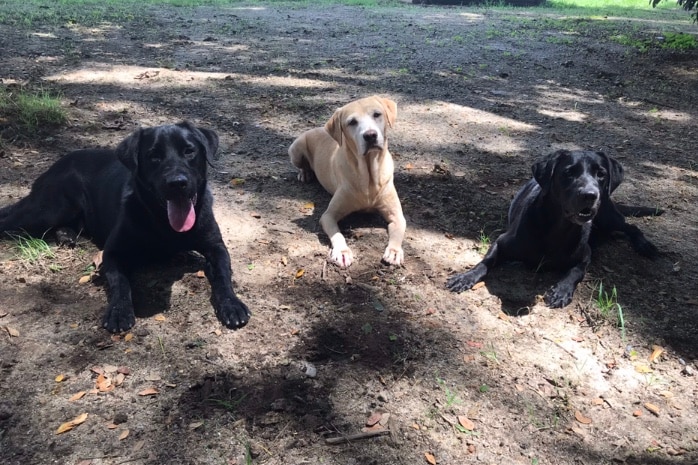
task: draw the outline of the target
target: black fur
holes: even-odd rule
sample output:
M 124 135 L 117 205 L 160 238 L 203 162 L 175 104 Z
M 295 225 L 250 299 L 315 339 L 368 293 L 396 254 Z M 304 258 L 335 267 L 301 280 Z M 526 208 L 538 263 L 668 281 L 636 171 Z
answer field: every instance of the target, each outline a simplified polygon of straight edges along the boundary
M 207 186 L 207 164 L 218 148 L 218 137 L 213 131 L 196 127 L 186 121 L 178 124 L 139 129 L 130 135 L 113 150 L 81 150 L 70 153 L 59 160 L 36 180 L 29 195 L 13 205 L 0 209 L 0 232 L 24 232 L 34 236 L 42 236 L 51 230 L 83 231 L 103 252 L 101 274 L 106 278 L 109 294 L 103 325 L 110 332 L 126 331 L 136 324 L 128 275 L 134 268 L 146 261 L 170 256 L 178 252 L 193 250 L 200 252 L 206 259 L 205 272 L 211 285 L 211 301 L 220 322 L 232 329 L 243 327 L 249 321 L 250 313 L 246 305 L 237 298 L 233 290 L 230 258 L 212 211 L 213 198 Z
M 653 257 L 657 255 L 657 248 L 648 241 L 637 227 L 626 223 L 622 211 L 644 214 L 662 212 L 643 208 L 623 207 L 619 210 L 609 196 L 623 182 L 623 168 L 617 161 L 601 152 L 560 150 L 549 155 L 534 164 L 532 168 L 534 179 L 529 180 L 515 196 L 509 208 L 508 228 L 494 243 L 481 262 L 467 272 L 451 276 L 447 282 L 447 287 L 456 293 L 468 289 L 484 278 L 488 271 L 499 264 L 509 261 L 521 261 L 533 268 L 562 270 L 566 271 L 565 276 L 544 295 L 545 304 L 551 307 L 563 307 L 570 303 L 577 285 L 583 278 L 591 259 L 590 241 L 594 236 L 610 234 L 615 231 L 624 232 L 635 250 L 644 256 Z

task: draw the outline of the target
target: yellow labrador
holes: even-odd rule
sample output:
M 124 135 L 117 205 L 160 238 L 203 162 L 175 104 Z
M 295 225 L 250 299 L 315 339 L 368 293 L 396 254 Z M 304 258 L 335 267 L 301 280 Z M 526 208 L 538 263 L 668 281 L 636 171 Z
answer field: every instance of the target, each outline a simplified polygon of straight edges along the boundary
M 314 173 L 321 185 L 334 196 L 320 220 L 321 227 L 330 238 L 332 247 L 331 258 L 340 267 L 349 267 L 353 260 L 353 255 L 338 227 L 338 221 L 352 212 L 363 210 L 377 210 L 388 223 L 389 243 L 382 258 L 386 263 L 400 266 L 404 259 L 402 244 L 406 227 L 406 223 L 393 181 L 394 164 L 387 145 L 386 129 L 395 123 L 397 108 L 396 103 L 386 98 L 373 96 L 354 101 L 338 109 L 324 126 L 307 131 L 299 136 L 288 149 L 292 164 L 299 169 L 298 180 L 305 182 L 311 181 Z

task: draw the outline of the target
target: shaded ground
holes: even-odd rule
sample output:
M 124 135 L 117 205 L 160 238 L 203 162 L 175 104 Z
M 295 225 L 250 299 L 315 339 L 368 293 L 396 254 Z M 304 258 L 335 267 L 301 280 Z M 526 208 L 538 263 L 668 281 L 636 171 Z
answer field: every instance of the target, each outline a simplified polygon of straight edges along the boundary
M 188 119 L 217 131 L 223 143 L 212 174 L 216 213 L 231 253 L 240 295 L 255 313 L 249 326 L 233 333 L 219 327 L 209 303 L 209 290 L 196 257 L 179 257 L 170 267 L 147 269 L 136 278 L 140 317 L 130 336 L 113 337 L 97 327 L 106 300 L 102 282 L 79 283 L 96 250 L 86 241 L 74 249 L 56 248 L 56 257 L 32 265 L 15 259 L 11 242 L 0 243 L 0 453 L 4 464 L 419 464 L 434 456 L 438 464 L 684 464 L 698 461 L 695 413 L 697 396 L 693 365 L 696 355 L 698 178 L 694 158 L 697 70 L 696 52 L 678 53 L 652 46 L 646 53 L 612 39 L 616 35 L 655 42 L 666 31 L 693 30 L 685 13 L 656 12 L 652 20 L 570 17 L 532 11 L 421 7 L 284 6 L 259 4 L 226 8 L 148 8 L 91 22 L 89 12 L 72 23 L 50 2 L 30 24 L 16 24 L 10 14 L 0 24 L 4 91 L 41 87 L 62 93 L 70 124 L 23 137 L 5 120 L 0 149 L 0 191 L 3 205 L 24 194 L 38 174 L 69 149 L 115 144 L 136 127 Z M 489 275 L 484 287 L 457 296 L 443 289 L 448 275 L 476 264 L 484 249 L 481 240 L 501 233 L 510 197 L 529 175 L 532 159 L 558 148 L 601 149 L 623 162 L 627 179 L 614 196 L 624 202 L 662 207 L 665 215 L 635 221 L 663 253 L 655 262 L 637 256 L 622 239 L 601 246 L 570 307 L 551 311 L 537 299 L 558 277 L 509 266 Z M 334 109 L 352 99 L 377 92 L 398 101 L 398 124 L 390 138 L 396 161 L 396 183 L 408 221 L 405 268 L 390 268 L 379 263 L 387 238 L 384 224 L 373 215 L 353 216 L 343 223 L 358 261 L 346 272 L 326 264 L 328 244 L 317 223 L 330 198 L 319 186 L 298 184 L 285 150 L 299 132 L 324 123 Z M 374 412 L 389 412 L 389 435 L 338 445 L 326 445 L 325 438 L 357 433 Z M 625 335 L 593 303 L 597 285 L 616 289 L 624 317 Z M 56 436 L 59 425 L 86 412 L 89 418 L 73 430 Z M 472 432 L 458 427 L 457 416 L 467 416 L 476 426 Z M 663 354 L 650 364 L 654 344 L 663 348 Z M 138 395 L 151 387 L 158 395 Z M 317 372 L 307 376 L 308 362 Z

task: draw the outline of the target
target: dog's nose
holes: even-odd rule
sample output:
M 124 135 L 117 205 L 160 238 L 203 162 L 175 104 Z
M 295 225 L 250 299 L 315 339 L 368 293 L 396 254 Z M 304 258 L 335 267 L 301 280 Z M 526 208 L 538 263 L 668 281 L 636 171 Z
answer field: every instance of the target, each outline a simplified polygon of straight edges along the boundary
M 594 191 L 585 191 L 580 193 L 581 198 L 585 203 L 592 204 L 596 202 L 598 198 L 598 192 Z
M 176 175 L 167 181 L 167 187 L 172 190 L 182 190 L 186 189 L 187 185 L 187 177 L 182 174 L 178 174 L 180 175 Z
M 363 135 L 363 139 L 367 142 L 371 143 L 375 143 L 377 141 L 378 135 L 377 131 L 373 130 L 367 130 Z

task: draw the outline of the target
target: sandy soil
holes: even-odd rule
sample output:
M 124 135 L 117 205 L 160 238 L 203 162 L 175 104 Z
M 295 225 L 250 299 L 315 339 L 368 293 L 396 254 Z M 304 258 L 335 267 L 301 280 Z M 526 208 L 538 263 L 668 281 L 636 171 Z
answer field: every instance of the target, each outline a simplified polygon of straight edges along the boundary
M 106 295 L 101 280 L 81 282 L 96 250 L 86 240 L 73 249 L 55 247 L 55 256 L 32 264 L 17 259 L 11 241 L 0 243 L 0 453 L 3 464 L 370 464 L 471 463 L 516 465 L 685 464 L 698 462 L 695 361 L 698 354 L 696 315 L 698 173 L 694 156 L 698 54 L 651 47 L 645 53 L 611 39 L 619 35 L 655 42 L 666 31 L 696 31 L 685 12 L 659 12 L 647 21 L 563 16 L 544 11 L 398 6 L 377 8 L 262 4 L 224 8 L 148 8 L 104 22 L 67 21 L 52 2 L 39 12 L 56 12 L 26 24 L 0 21 L 3 91 L 44 88 L 61 93 L 70 124 L 26 135 L 7 120 L 1 121 L 0 190 L 3 205 L 17 199 L 49 164 L 71 149 L 116 144 L 136 127 L 188 119 L 217 131 L 223 142 L 211 176 L 217 217 L 231 252 L 239 294 L 255 313 L 249 326 L 235 333 L 220 327 L 209 304 L 209 288 L 197 257 L 179 257 L 169 266 L 154 266 L 135 277 L 139 317 L 132 332 L 115 338 L 98 327 Z M 540 296 L 559 276 L 508 265 L 490 275 L 482 288 L 456 295 L 445 290 L 446 277 L 474 265 L 503 227 L 510 197 L 529 176 L 533 159 L 559 148 L 601 149 L 623 162 L 627 179 L 614 196 L 625 203 L 656 206 L 666 211 L 663 216 L 633 220 L 662 251 L 655 262 L 636 255 L 622 238 L 602 245 L 571 306 L 553 311 L 539 303 Z M 388 267 L 379 262 L 387 240 L 385 225 L 377 215 L 354 215 L 342 223 L 358 262 L 343 271 L 327 263 L 328 242 L 317 223 L 330 198 L 319 186 L 298 184 L 285 150 L 301 131 L 324 123 L 335 109 L 353 98 L 379 93 L 398 101 L 398 124 L 389 137 L 396 164 L 396 184 L 408 220 L 405 267 Z M 616 290 L 624 318 L 624 332 L 594 304 L 597 286 Z M 334 445 L 325 439 L 356 434 L 380 417 L 388 434 Z M 87 412 L 87 419 L 69 432 L 55 434 L 60 425 Z

